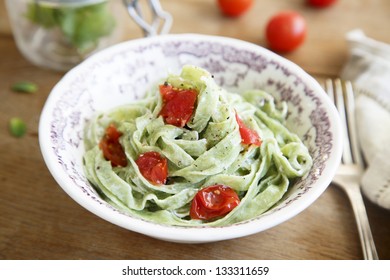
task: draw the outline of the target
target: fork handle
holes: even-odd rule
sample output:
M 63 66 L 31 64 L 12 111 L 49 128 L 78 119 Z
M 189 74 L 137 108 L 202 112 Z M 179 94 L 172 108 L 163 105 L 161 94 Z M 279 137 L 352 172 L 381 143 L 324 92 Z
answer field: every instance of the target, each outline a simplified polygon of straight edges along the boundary
M 361 242 L 363 249 L 363 255 L 366 260 L 379 260 L 378 256 L 374 242 L 374 241 L 370 227 L 366 210 L 362 195 L 360 190 L 360 186 L 356 184 L 353 188 L 347 188 L 346 192 L 348 196 L 354 212 Z

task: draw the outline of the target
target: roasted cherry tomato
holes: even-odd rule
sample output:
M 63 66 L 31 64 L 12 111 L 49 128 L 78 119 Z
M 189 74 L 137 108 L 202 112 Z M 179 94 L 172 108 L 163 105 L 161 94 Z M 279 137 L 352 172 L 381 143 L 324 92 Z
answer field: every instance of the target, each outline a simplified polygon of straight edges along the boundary
M 296 12 L 292 11 L 285 11 L 277 14 L 272 17 L 268 22 L 266 26 L 266 37 L 269 47 L 273 50 L 277 52 L 287 52 L 291 51 L 295 49 L 302 44 L 306 36 L 306 24 L 305 20 L 301 15 Z
M 185 125 L 190 119 L 193 113 L 195 106 L 196 99 L 198 94 L 196 90 L 188 89 L 178 89 L 174 88 L 170 85 L 165 83 L 166 84 L 160 85 L 160 93 L 162 96 L 163 102 L 163 106 L 159 114 L 165 119 L 165 123 L 173 125 L 180 127 L 184 127 Z
M 142 175 L 152 184 L 157 185 L 165 184 L 168 174 L 167 159 L 162 157 L 158 152 L 147 152 L 140 155 L 136 161 L 136 163 Z
M 242 143 L 245 144 L 249 145 L 254 144 L 252 145 L 260 146 L 261 144 L 261 140 L 258 134 L 255 130 L 249 128 L 245 125 L 237 114 L 236 115 L 236 120 L 239 127 L 239 131 L 242 139 Z
M 249 10 L 253 3 L 253 0 L 218 0 L 218 5 L 223 14 L 228 15 L 226 16 L 236 17 L 241 15 L 247 11 Z
M 236 192 L 231 188 L 227 186 L 223 185 L 214 185 L 202 189 L 196 194 L 192 202 L 190 210 L 190 217 L 193 219 L 210 220 L 216 218 L 221 217 L 232 211 L 235 207 L 239 205 L 240 200 Z
M 337 1 L 335 0 L 307 0 L 307 3 L 312 6 L 316 7 L 321 8 L 327 7 L 335 3 Z
M 127 161 L 125 153 L 122 146 L 119 141 L 119 139 L 122 135 L 112 123 L 106 129 L 105 133 L 99 144 L 100 148 L 103 152 L 105 159 L 111 161 L 111 165 L 114 167 L 116 166 L 120 166 L 124 167 L 127 166 Z

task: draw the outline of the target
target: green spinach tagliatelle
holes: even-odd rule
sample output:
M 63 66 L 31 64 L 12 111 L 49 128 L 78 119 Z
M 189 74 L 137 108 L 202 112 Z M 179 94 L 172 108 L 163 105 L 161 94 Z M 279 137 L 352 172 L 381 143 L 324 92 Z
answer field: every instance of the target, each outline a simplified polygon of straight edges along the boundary
M 240 222 L 257 216 L 268 210 L 280 200 L 288 189 L 292 179 L 305 176 L 312 165 L 312 159 L 307 149 L 298 136 L 287 129 L 283 124 L 287 111 L 286 103 L 276 107 L 273 96 L 261 90 L 250 90 L 240 94 L 230 93 L 217 85 L 210 73 L 198 67 L 184 66 L 180 75 L 169 75 L 165 81 L 177 88 L 197 89 L 198 95 L 194 113 L 186 126 L 182 128 L 167 124 L 159 114 L 163 104 L 157 85 L 153 87 L 144 98 L 99 114 L 88 123 L 85 132 L 85 141 L 86 151 L 84 159 L 87 178 L 107 201 L 121 210 L 146 220 L 169 225 L 194 226 L 202 225 L 219 226 Z M 200 189 L 216 184 L 227 185 L 236 191 L 240 199 L 240 204 L 224 217 L 207 222 L 188 218 L 192 199 Z M 168 184 L 157 186 L 149 183 L 141 174 L 135 161 L 139 155 L 149 151 L 156 151 L 168 160 Z M 111 163 L 105 159 L 99 145 L 108 124 L 114 124 L 121 133 L 120 142 L 124 149 L 128 162 L 126 167 L 112 167 Z M 248 127 L 255 130 L 262 140 L 261 146 L 243 145 L 235 116 L 236 112 Z

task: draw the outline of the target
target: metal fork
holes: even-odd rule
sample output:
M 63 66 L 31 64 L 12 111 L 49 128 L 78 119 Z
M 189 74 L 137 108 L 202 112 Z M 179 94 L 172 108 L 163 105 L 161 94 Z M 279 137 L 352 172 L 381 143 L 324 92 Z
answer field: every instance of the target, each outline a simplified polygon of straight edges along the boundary
M 324 87 L 328 95 L 335 104 L 339 112 L 341 120 L 344 136 L 343 147 L 342 162 L 332 182 L 342 188 L 348 196 L 353 209 L 362 246 L 364 258 L 368 260 L 376 260 L 378 257 L 370 227 L 360 187 L 360 180 L 364 169 L 364 165 L 359 144 L 355 120 L 354 90 L 350 81 L 342 81 L 339 79 L 334 80 L 328 79 L 325 83 Z

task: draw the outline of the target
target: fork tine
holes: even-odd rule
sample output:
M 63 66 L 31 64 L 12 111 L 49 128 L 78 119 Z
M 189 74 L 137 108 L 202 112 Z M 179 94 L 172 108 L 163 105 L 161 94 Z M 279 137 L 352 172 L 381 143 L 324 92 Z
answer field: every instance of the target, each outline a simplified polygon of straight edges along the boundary
M 353 87 L 351 81 L 345 81 L 344 84 L 345 90 L 346 110 L 347 122 L 349 125 L 348 129 L 349 129 L 350 140 L 351 146 L 352 156 L 354 163 L 358 164 L 363 169 L 363 161 L 361 153 L 357 131 L 356 121 L 355 114 L 355 99 Z
M 325 90 L 332 102 L 334 105 L 334 97 L 333 84 L 331 79 L 326 79 L 324 86 L 324 88 Z
M 334 96 L 333 99 L 339 113 L 341 121 L 342 130 L 345 137 L 343 137 L 343 147 L 342 162 L 346 164 L 348 164 L 352 163 L 353 158 L 352 160 L 351 148 L 349 140 L 349 135 L 348 131 L 347 118 L 345 109 L 344 98 L 344 91 L 342 85 L 342 83 L 340 79 L 336 79 L 335 81 L 334 79 L 334 86 L 330 80 L 329 85 L 329 86 L 333 86 L 332 90 Z

